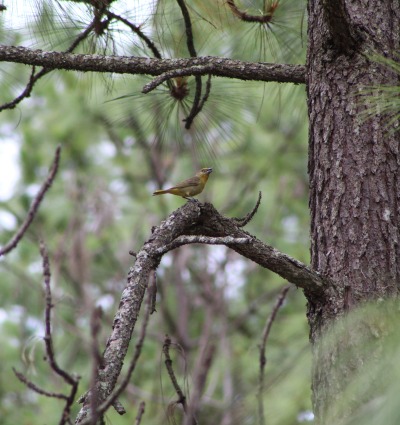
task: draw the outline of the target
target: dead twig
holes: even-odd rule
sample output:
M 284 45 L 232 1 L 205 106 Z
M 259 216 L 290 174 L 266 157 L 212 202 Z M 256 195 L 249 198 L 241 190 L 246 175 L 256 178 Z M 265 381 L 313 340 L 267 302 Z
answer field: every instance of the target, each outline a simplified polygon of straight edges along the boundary
M 161 54 L 152 40 L 144 34 L 140 27 L 132 23 L 128 20 L 121 16 L 116 14 L 109 11 L 105 11 L 105 14 L 110 18 L 117 20 L 121 22 L 131 29 L 133 33 L 137 34 L 139 38 L 143 40 L 143 41 L 152 52 L 154 56 L 155 57 L 160 59 L 162 58 Z
M 260 425 L 265 425 L 265 420 L 263 402 L 264 382 L 265 368 L 267 361 L 265 353 L 267 343 L 271 328 L 276 317 L 278 311 L 282 305 L 288 292 L 290 288 L 290 285 L 286 285 L 288 286 L 283 287 L 278 298 L 277 299 L 270 316 L 264 328 L 261 341 L 260 348 L 260 355 L 259 359 L 260 363 L 259 386 L 258 393 L 258 403 L 259 421 Z
M 14 368 L 12 368 L 13 371 L 17 378 L 30 389 L 39 394 L 51 398 L 56 398 L 66 400 L 68 400 L 68 397 L 66 395 L 59 393 L 50 392 L 43 389 L 39 387 L 31 381 L 23 374 L 19 372 Z
M 165 358 L 165 364 L 172 384 L 178 396 L 178 401 L 177 399 L 176 404 L 181 404 L 183 409 L 186 414 L 187 412 L 187 406 L 186 397 L 183 392 L 178 382 L 173 369 L 172 364 L 173 363 L 169 352 L 172 341 L 168 335 L 166 335 L 164 340 L 163 351 Z
M 252 15 L 239 9 L 235 4 L 234 0 L 227 0 L 227 4 L 231 10 L 233 14 L 241 20 L 245 22 L 257 23 L 264 24 L 268 25 L 272 21 L 274 13 L 277 8 L 279 4 L 279 0 L 272 2 L 266 9 L 265 13 L 258 15 Z
M 194 75 L 205 75 L 208 71 L 212 71 L 213 67 L 209 63 L 204 65 L 195 65 L 191 66 L 181 69 L 177 69 L 171 70 L 164 72 L 143 86 L 142 93 L 146 94 L 150 92 L 166 81 L 170 80 L 172 78 L 182 77 Z
M 4 246 L 0 250 L 0 257 L 6 254 L 16 247 L 19 242 L 22 238 L 32 222 L 36 215 L 38 211 L 40 205 L 46 193 L 51 186 L 57 173 L 60 159 L 61 148 L 59 145 L 56 150 L 55 155 L 50 171 L 40 190 L 34 199 L 28 212 L 27 216 L 25 220 L 17 232 L 11 240 Z
M 192 57 L 197 57 L 197 53 L 194 44 L 194 40 L 190 15 L 187 8 L 184 0 L 176 0 L 181 10 L 185 25 L 186 33 L 186 40 L 189 53 Z M 202 91 L 202 80 L 200 75 L 196 75 L 195 78 L 196 87 L 195 94 L 191 110 L 188 115 L 185 119 L 185 128 L 190 129 L 192 123 L 197 114 L 200 112 L 200 107 Z
M 46 353 L 46 358 L 51 368 L 57 375 L 61 376 L 66 383 L 72 387 L 68 396 L 60 393 L 50 392 L 42 389 L 27 379 L 24 375 L 13 368 L 13 370 L 18 379 L 29 388 L 39 394 L 48 397 L 65 400 L 65 404 L 60 418 L 59 425 L 71 424 L 70 416 L 71 408 L 74 403 L 79 381 L 79 377 L 74 377 L 59 367 L 56 361 L 52 339 L 51 316 L 51 309 L 53 308 L 50 284 L 51 275 L 48 252 L 42 240 L 40 243 L 40 251 L 43 262 L 43 272 L 45 291 L 45 299 L 46 303 L 45 312 L 45 337 L 44 337 Z
M 62 377 L 65 382 L 71 386 L 70 394 L 67 396 L 66 401 L 59 424 L 62 425 L 69 421 L 71 408 L 72 404 L 74 403 L 79 381 L 79 377 L 75 377 L 64 370 L 60 368 L 55 358 L 52 336 L 51 317 L 51 309 L 53 308 L 50 284 L 51 273 L 48 253 L 45 245 L 43 241 L 40 241 L 40 251 L 43 262 L 42 266 L 44 279 L 46 308 L 45 306 L 45 335 L 44 339 L 47 357 L 47 360 L 52 370 L 61 377 Z
M 142 401 L 139 406 L 139 408 L 135 421 L 135 425 L 140 425 L 141 420 L 143 415 L 145 412 L 145 403 L 146 402 Z
M 35 83 L 42 77 L 51 71 L 51 70 L 44 68 L 35 74 L 35 66 L 33 66 L 30 78 L 28 83 L 25 88 L 21 94 L 11 101 L 0 106 L 0 112 L 6 109 L 13 109 L 25 98 L 29 98 L 33 89 Z M 77 47 L 80 42 L 84 40 L 93 29 L 94 28 L 96 19 L 81 33 L 77 37 L 70 46 L 65 52 L 70 53 Z
M 255 206 L 252 211 L 248 213 L 245 217 L 241 218 L 233 218 L 233 219 L 238 227 L 243 227 L 249 223 L 252 219 L 256 213 L 259 207 L 262 197 L 262 193 L 263 192 L 259 191 L 259 196 Z

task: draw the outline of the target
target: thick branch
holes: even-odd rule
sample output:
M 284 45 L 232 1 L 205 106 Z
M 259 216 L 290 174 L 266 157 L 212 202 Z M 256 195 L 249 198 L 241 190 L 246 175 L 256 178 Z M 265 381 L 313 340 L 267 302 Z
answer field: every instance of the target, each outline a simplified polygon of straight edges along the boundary
M 209 74 L 222 77 L 234 78 L 242 80 L 249 80 L 275 82 L 288 82 L 300 84 L 305 83 L 305 67 L 301 65 L 257 63 L 234 60 L 218 57 L 204 57 L 177 59 L 163 59 L 139 57 L 115 56 L 89 55 L 54 52 L 47 52 L 19 47 L 0 45 L 0 61 L 22 63 L 28 65 L 42 66 L 48 69 L 61 69 L 88 72 L 108 72 L 124 74 L 144 74 L 156 76 L 174 70 L 193 67 L 193 74 L 198 73 L 198 67 L 204 67 L 204 76 Z
M 324 281 L 321 276 L 302 263 L 288 256 L 265 244 L 239 227 L 236 221 L 221 216 L 211 204 L 204 204 L 189 202 L 182 207 L 172 213 L 160 226 L 155 228 L 153 233 L 136 256 L 136 261 L 128 275 L 127 285 L 123 292 L 118 310 L 114 318 L 113 329 L 105 350 L 102 365 L 99 371 L 95 390 L 99 405 L 110 395 L 115 386 L 127 352 L 132 333 L 138 317 L 140 308 L 148 283 L 150 273 L 157 268 L 162 256 L 168 249 L 172 249 L 185 243 L 196 243 L 203 242 L 220 243 L 224 240 L 227 245 L 242 255 L 254 261 L 258 264 L 275 272 L 287 280 L 304 289 L 306 293 L 322 296 L 324 288 Z M 76 423 L 81 424 L 90 413 L 90 396 L 85 395 L 84 404 L 77 418 Z
M 218 237 L 230 236 L 233 238 L 241 240 L 242 238 L 251 239 L 251 241 L 245 244 L 241 243 L 233 243 L 228 246 L 245 257 L 270 270 L 276 273 L 286 280 L 303 289 L 307 294 L 312 293 L 316 296 L 323 294 L 324 284 L 324 280 L 320 275 L 301 262 L 289 256 L 262 242 L 242 229 L 236 220 L 221 216 L 215 208 L 210 204 L 200 204 L 201 210 L 201 216 L 197 225 L 192 227 L 190 234 Z
M 169 244 L 180 235 L 185 234 L 192 224 L 197 222 L 200 212 L 199 208 L 196 203 L 191 203 L 171 214 L 169 218 L 156 228 L 149 239 L 137 254 L 135 265 L 129 271 L 126 287 L 123 292 L 117 313 L 114 318 L 113 329 L 105 349 L 102 367 L 99 371 L 95 390 L 97 395 L 99 405 L 111 394 L 115 386 L 125 358 L 134 327 L 136 323 L 149 279 L 150 273 L 158 267 L 161 257 L 156 251 Z M 80 425 L 90 415 L 90 393 L 83 398 L 84 404 L 75 422 Z

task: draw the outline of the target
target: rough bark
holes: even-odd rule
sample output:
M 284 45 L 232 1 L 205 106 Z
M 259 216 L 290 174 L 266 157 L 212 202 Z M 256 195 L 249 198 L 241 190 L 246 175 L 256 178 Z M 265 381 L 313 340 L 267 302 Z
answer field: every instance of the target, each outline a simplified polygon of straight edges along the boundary
M 245 231 L 240 227 L 249 220 L 231 219 L 221 216 L 211 204 L 201 204 L 197 202 L 190 202 L 172 213 L 160 226 L 156 227 L 148 240 L 137 254 L 135 264 L 129 272 L 126 287 L 123 291 L 119 307 L 114 319 L 112 332 L 107 343 L 101 368 L 99 369 L 95 391 L 97 397 L 96 404 L 99 405 L 107 399 L 115 388 L 138 316 L 151 271 L 156 269 L 163 255 L 169 251 L 189 243 L 201 243 L 224 244 L 263 267 L 270 269 L 315 297 L 322 297 L 325 289 L 330 284 L 305 265 L 267 245 Z M 83 406 L 76 420 L 76 424 L 90 423 L 90 392 L 82 398 Z
M 47 52 L 39 50 L 33 50 L 23 47 L 5 46 L 0 44 L 0 61 L 22 63 L 26 65 L 41 66 L 49 70 L 54 69 L 59 69 L 89 72 L 106 72 L 126 74 L 144 74 L 156 76 L 169 72 L 169 77 L 191 75 L 212 75 L 237 79 L 273 82 L 288 82 L 301 84 L 305 83 L 305 69 L 304 65 L 275 64 L 248 62 L 220 57 L 200 57 L 184 59 L 158 59 L 142 57 L 112 56 L 67 53 L 61 52 Z
M 310 124 L 309 143 L 309 158 L 312 268 L 333 279 L 338 283 L 322 301 L 309 297 L 308 313 L 311 338 L 314 344 L 313 401 L 318 423 L 340 423 L 349 412 L 335 412 L 334 417 L 330 416 L 329 407 L 338 400 L 351 378 L 348 364 L 342 364 L 337 368 L 339 352 L 357 344 L 359 331 L 368 339 L 368 331 L 359 327 L 346 330 L 332 352 L 324 348 L 321 338 L 330 322 L 364 301 L 397 294 L 400 283 L 400 253 L 399 240 L 400 188 L 399 173 L 400 169 L 399 132 L 390 134 L 384 124 L 384 117 L 378 115 L 366 121 L 359 118 L 365 107 L 356 95 L 360 89 L 380 85 L 399 85 L 398 76 L 389 69 L 372 62 L 369 57 L 372 51 L 388 57 L 399 51 L 400 5 L 397 0 L 377 2 L 365 0 L 330 2 L 326 0 L 310 0 L 308 5 L 309 21 L 309 41 L 307 61 L 307 87 Z M 365 354 L 361 348 L 352 352 L 359 357 L 355 363 L 361 365 Z

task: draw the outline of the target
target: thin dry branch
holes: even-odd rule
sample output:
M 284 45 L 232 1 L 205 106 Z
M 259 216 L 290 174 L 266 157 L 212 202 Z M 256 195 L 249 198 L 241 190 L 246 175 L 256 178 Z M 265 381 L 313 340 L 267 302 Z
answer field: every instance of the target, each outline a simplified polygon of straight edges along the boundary
M 165 362 L 166 368 L 172 384 L 178 396 L 178 400 L 173 404 L 181 404 L 183 409 L 186 414 L 187 412 L 187 408 L 186 397 L 181 389 L 174 372 L 172 365 L 173 363 L 169 353 L 170 347 L 172 342 L 169 336 L 167 334 L 164 341 L 163 350 L 165 358 Z
M 25 98 L 30 97 L 34 84 L 41 78 L 45 75 L 51 71 L 44 68 L 35 74 L 35 66 L 33 66 L 30 78 L 28 83 L 25 88 L 21 94 L 11 101 L 0 106 L 0 111 L 7 109 L 13 109 Z M 88 35 L 93 29 L 95 24 L 95 20 L 81 33 L 77 37 L 66 51 L 66 53 L 71 53 Z
M 132 30 L 132 32 L 138 36 L 147 46 L 152 52 L 155 58 L 162 58 L 161 54 L 156 46 L 152 40 L 144 34 L 140 27 L 134 24 L 127 19 L 121 16 L 116 14 L 109 11 L 103 12 L 110 18 L 114 19 L 121 22 L 125 25 Z
M 56 398 L 66 400 L 68 400 L 68 397 L 66 395 L 59 393 L 50 392 L 43 389 L 39 387 L 31 381 L 24 375 L 20 372 L 19 372 L 14 368 L 12 368 L 13 371 L 17 378 L 30 389 L 39 394 L 51 398 Z
M 273 323 L 276 317 L 278 311 L 282 305 L 291 286 L 287 285 L 283 287 L 277 300 L 274 306 L 270 316 L 264 328 L 261 341 L 260 348 L 260 367 L 259 380 L 258 399 L 258 403 L 259 421 L 260 425 L 264 425 L 265 423 L 264 409 L 263 404 L 264 382 L 265 372 L 265 368 L 267 361 L 265 353 L 266 349 L 266 346 Z
M 71 386 L 70 394 L 67 396 L 66 401 L 59 424 L 62 425 L 70 421 L 70 415 L 72 404 L 74 403 L 79 381 L 79 377 L 75 377 L 61 368 L 59 366 L 56 360 L 52 337 L 51 316 L 51 309 L 53 308 L 50 284 L 51 275 L 49 259 L 48 253 L 45 245 L 43 241 L 40 241 L 40 253 L 42 257 L 43 265 L 42 263 L 44 280 L 46 305 L 45 312 L 45 335 L 44 339 L 47 357 L 47 360 L 52 370 L 58 375 L 63 378 L 64 381 Z
M 140 423 L 144 413 L 145 413 L 145 403 L 146 402 L 142 401 L 139 406 L 138 412 L 135 421 L 135 425 L 140 425 Z
M 40 205 L 46 193 L 51 186 L 57 173 L 60 159 L 61 147 L 59 146 L 56 150 L 54 159 L 51 168 L 47 177 L 38 193 L 34 199 L 28 212 L 27 216 L 25 220 L 17 232 L 9 242 L 4 246 L 0 250 L 0 257 L 6 254 L 16 247 L 19 242 L 23 237 L 25 233 L 34 219 L 38 211 Z
M 274 13 L 277 8 L 279 4 L 279 0 L 271 3 L 265 12 L 266 13 L 256 15 L 252 15 L 246 12 L 239 9 L 233 0 L 227 0 L 227 4 L 231 10 L 233 14 L 241 20 L 245 22 L 264 24 L 268 24 L 272 21 Z
M 186 35 L 186 40 L 189 53 L 191 57 L 197 57 L 197 53 L 194 44 L 194 38 L 192 29 L 192 25 L 190 15 L 185 3 L 185 0 L 176 0 L 181 10 L 185 25 Z M 184 121 L 186 121 L 185 126 L 186 129 L 190 129 L 192 123 L 194 119 L 201 109 L 200 105 L 201 101 L 202 89 L 202 80 L 200 75 L 196 75 L 195 78 L 196 87 L 195 94 L 191 110 L 190 110 L 189 114 Z
M 64 370 L 59 367 L 56 361 L 52 340 L 51 317 L 51 309 L 53 308 L 50 284 L 51 275 L 48 252 L 42 240 L 40 243 L 40 251 L 43 262 L 43 274 L 44 280 L 46 305 L 45 310 L 45 336 L 44 338 L 47 358 L 46 358 L 51 368 L 57 375 L 61 376 L 66 383 L 71 386 L 71 389 L 69 395 L 46 391 L 40 388 L 32 382 L 27 379 L 24 375 L 13 368 L 13 370 L 18 379 L 29 388 L 39 394 L 48 397 L 65 400 L 65 404 L 60 418 L 59 425 L 71 424 L 71 420 L 70 416 L 71 408 L 74 403 L 79 381 L 79 377 L 74 377 Z
M 252 211 L 249 212 L 245 217 L 241 218 L 233 218 L 235 221 L 238 227 L 243 227 L 249 223 L 252 219 L 256 213 L 258 209 L 261 202 L 262 197 L 262 193 L 260 190 L 259 195 L 259 196 L 255 206 Z
M 188 76 L 193 75 L 202 75 L 206 74 L 213 69 L 213 65 L 204 65 L 200 66 L 194 66 L 189 68 L 172 70 L 164 73 L 158 76 L 144 86 L 142 90 L 142 93 L 146 94 L 150 92 L 166 81 L 170 80 L 172 78 Z
M 304 65 L 256 63 L 217 57 L 206 57 L 171 59 L 158 59 L 142 57 L 116 56 L 90 55 L 65 53 L 61 52 L 46 52 L 39 50 L 34 50 L 19 46 L 19 47 L 0 45 L 0 61 L 22 63 L 26 65 L 42 66 L 48 69 L 61 69 L 88 72 L 110 72 L 124 74 L 144 74 L 156 76 L 169 71 L 180 69 L 195 69 L 199 66 L 207 66 L 207 70 L 202 74 L 246 80 L 303 84 L 305 83 L 306 70 Z M 195 71 L 191 71 L 186 75 L 193 75 Z

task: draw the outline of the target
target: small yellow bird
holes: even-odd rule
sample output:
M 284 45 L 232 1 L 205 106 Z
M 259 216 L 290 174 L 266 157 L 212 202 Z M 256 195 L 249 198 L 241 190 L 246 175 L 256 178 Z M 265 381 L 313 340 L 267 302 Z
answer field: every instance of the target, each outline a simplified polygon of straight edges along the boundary
M 192 197 L 202 192 L 212 171 L 212 168 L 203 168 L 197 172 L 195 176 L 188 179 L 168 189 L 164 190 L 158 190 L 153 193 L 153 196 L 167 193 L 176 195 L 192 201 Z

